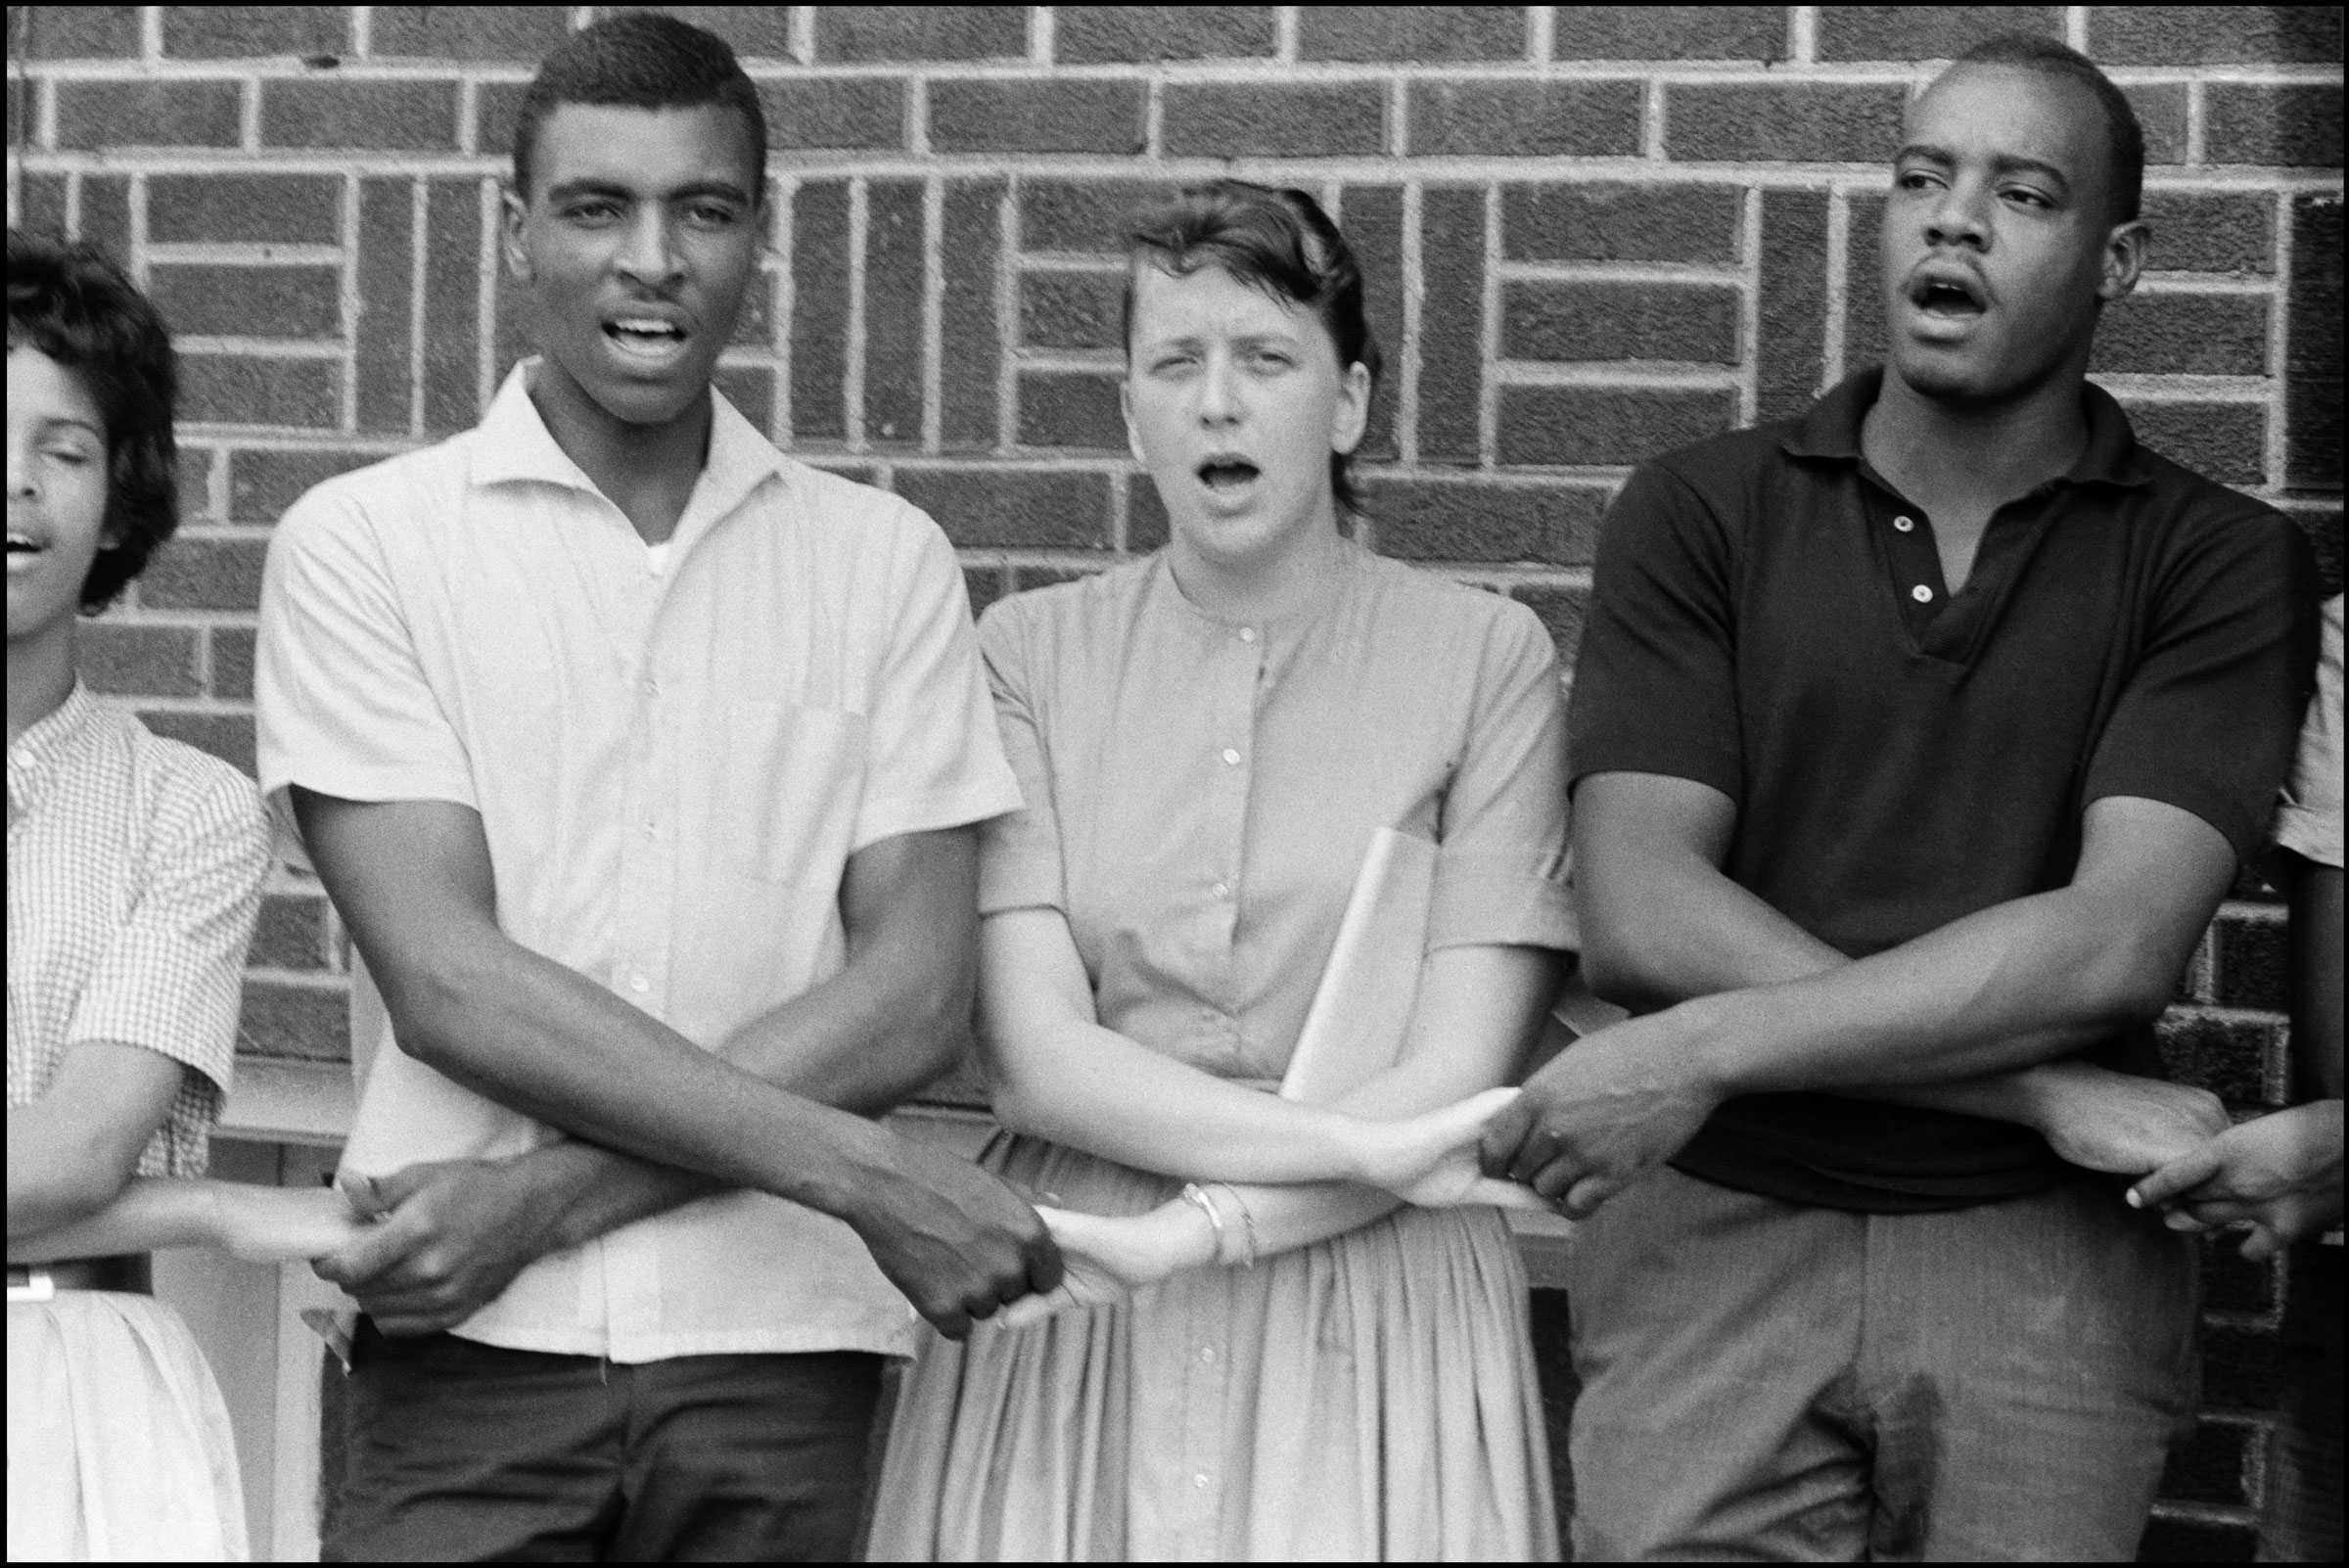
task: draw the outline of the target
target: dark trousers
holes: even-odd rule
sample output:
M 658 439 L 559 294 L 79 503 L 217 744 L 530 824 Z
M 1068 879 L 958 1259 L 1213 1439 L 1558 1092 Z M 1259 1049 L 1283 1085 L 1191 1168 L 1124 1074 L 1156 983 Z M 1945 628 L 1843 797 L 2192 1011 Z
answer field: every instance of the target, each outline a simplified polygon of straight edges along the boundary
M 389 1340 L 363 1320 L 353 1350 L 348 1385 L 348 1451 L 344 1485 L 327 1521 L 323 1560 L 843 1560 L 853 1546 L 883 1359 L 864 1353 L 694 1356 L 637 1364 L 497 1348 L 446 1335 Z
M 2267 1476 L 2267 1507 L 2262 1523 L 2259 1556 L 2264 1561 L 2341 1561 L 2343 1549 L 2343 1393 L 2344 1344 L 2343 1247 L 2311 1243 L 2292 1249 L 2289 1262 L 2291 1275 L 2280 1348 L 2282 1405 Z

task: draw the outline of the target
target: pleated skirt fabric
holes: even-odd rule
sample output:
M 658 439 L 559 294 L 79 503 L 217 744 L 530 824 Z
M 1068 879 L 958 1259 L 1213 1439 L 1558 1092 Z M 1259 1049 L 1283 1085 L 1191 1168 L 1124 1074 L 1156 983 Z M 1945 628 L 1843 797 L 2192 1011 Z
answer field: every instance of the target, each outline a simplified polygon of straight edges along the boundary
M 931 1334 L 902 1384 L 876 1503 L 872 1560 L 1554 1560 L 1558 1544 L 1545 1436 L 1528 1338 L 1526 1282 L 1514 1244 L 1497 1210 L 1404 1210 L 1359 1230 L 1248 1267 L 1190 1270 L 1112 1307 L 1066 1313 L 1025 1331 L 981 1324 L 962 1346 Z M 990 1169 L 1069 1207 L 1103 1214 L 1139 1214 L 1171 1196 L 1177 1184 L 1038 1139 L 999 1136 L 985 1158 Z
M 136 1561 L 243 1561 L 249 1556 L 243 1499 L 228 1415 L 215 1381 L 186 1326 L 171 1309 L 144 1294 L 66 1290 L 47 1303 L 10 1303 L 7 1323 L 8 1559 L 12 1560 Z

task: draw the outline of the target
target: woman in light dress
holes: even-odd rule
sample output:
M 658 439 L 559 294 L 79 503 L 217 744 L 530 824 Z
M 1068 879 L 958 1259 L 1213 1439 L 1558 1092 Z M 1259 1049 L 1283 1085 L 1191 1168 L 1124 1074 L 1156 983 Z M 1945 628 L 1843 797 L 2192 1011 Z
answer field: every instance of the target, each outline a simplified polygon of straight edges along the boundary
M 1565 893 L 1562 697 L 1549 637 L 1525 606 L 1376 557 L 1352 535 L 1346 459 L 1362 437 L 1378 367 L 1352 253 L 1307 195 L 1221 180 L 1186 192 L 1134 235 L 1124 398 L 1129 433 L 1172 520 L 1171 543 L 1148 559 L 993 605 L 980 628 L 1003 732 L 1028 807 L 989 826 L 982 857 L 982 1038 L 1001 1135 L 986 1163 L 1039 1196 L 1070 1265 L 1070 1286 L 952 1344 L 933 1339 L 905 1377 L 880 1490 L 871 1551 L 875 1559 L 1548 1558 L 1557 1545 L 1546 1444 L 1527 1336 L 1526 1282 L 1493 1184 L 1476 1176 L 1472 1133 L 1499 1104 L 1548 1005 L 1571 929 Z M 1389 826 L 1440 844 L 1424 963 L 1401 1060 L 1327 1109 L 1274 1096 L 1372 835 Z
M 171 350 L 159 319 L 121 274 L 93 251 L 9 233 L 8 501 L 8 1555 L 11 1560 L 219 1560 L 246 1556 L 246 1524 L 226 1413 L 210 1374 L 181 1319 L 146 1293 L 146 1250 L 175 1244 L 215 1244 L 255 1262 L 320 1256 L 356 1233 L 340 1197 L 198 1180 L 233 1056 L 241 969 L 269 858 L 266 822 L 254 785 L 223 761 L 152 734 L 130 714 L 98 705 L 75 676 L 74 617 L 100 609 L 132 580 L 175 522 Z

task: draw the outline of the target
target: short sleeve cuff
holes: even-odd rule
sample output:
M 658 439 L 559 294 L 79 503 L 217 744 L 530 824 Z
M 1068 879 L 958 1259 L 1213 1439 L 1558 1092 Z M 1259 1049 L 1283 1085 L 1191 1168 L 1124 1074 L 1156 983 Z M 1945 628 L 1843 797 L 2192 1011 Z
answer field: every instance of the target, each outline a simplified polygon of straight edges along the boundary
M 191 958 L 182 943 L 160 937 L 143 942 L 134 934 L 119 939 L 103 972 L 76 1007 L 68 1031 L 69 1042 L 109 1041 L 148 1048 L 198 1072 L 225 1096 L 231 1084 L 240 983 L 234 972 L 183 977 L 178 985 L 157 980 L 187 969 Z M 110 977 L 141 976 L 136 984 Z
M 2206 822 L 2225 837 L 2240 864 L 2254 863 L 2266 846 L 2269 816 L 2264 800 L 2257 808 L 2243 803 L 2238 792 L 2212 780 L 2175 777 L 2134 777 L 2123 770 L 2093 775 L 2083 797 L 2083 807 L 2100 799 L 2125 797 L 2150 800 L 2184 810 Z
M 957 788 L 895 797 L 868 797 L 859 809 L 852 849 L 860 849 L 891 837 L 982 823 L 1020 808 L 1021 797 L 1007 767 L 998 766 L 990 777 L 970 780 Z
M 1570 951 L 1580 945 L 1567 886 L 1508 857 L 1449 851 L 1438 859 L 1426 943 L 1427 948 L 1469 945 L 1522 945 Z
M 1685 779 L 1714 788 L 1734 800 L 1742 793 L 1742 761 L 1737 751 L 1661 735 L 1628 731 L 1576 733 L 1570 737 L 1568 785 L 1569 791 L 1586 777 L 1602 772 L 1639 772 Z
M 2279 847 L 2292 852 L 2313 862 L 2338 869 L 2343 868 L 2343 842 L 2342 819 L 2340 813 L 2315 810 L 2288 802 L 2280 808 L 2275 824 L 2274 839 Z
M 1062 864 L 1056 847 L 1028 843 L 1019 838 L 1000 838 L 990 833 L 983 842 L 979 883 L 978 907 L 982 916 L 1018 908 L 1035 907 L 1067 908 Z

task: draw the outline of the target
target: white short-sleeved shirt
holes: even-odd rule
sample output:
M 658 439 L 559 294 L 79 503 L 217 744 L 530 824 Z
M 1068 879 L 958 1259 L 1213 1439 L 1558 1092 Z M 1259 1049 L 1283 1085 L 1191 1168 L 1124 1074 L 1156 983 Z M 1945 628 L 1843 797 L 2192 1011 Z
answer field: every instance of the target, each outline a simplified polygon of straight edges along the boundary
M 2344 597 L 2336 593 L 2323 607 L 2317 689 L 2307 713 L 2287 787 L 2275 825 L 2276 842 L 2310 860 L 2338 869 L 2343 865 L 2343 732 Z
M 552 439 L 529 397 L 526 362 L 475 431 L 320 484 L 288 511 L 271 543 L 262 597 L 256 680 L 261 783 L 286 829 L 288 785 L 353 800 L 442 800 L 475 807 L 484 823 L 501 927 L 517 942 L 588 977 L 707 1048 L 841 969 L 846 955 L 838 894 L 849 855 L 884 838 L 987 819 L 1019 804 L 993 724 L 958 565 L 941 530 L 910 503 L 786 459 L 719 396 L 706 465 L 663 561 Z M 907 1348 L 912 1315 L 845 1223 L 768 1195 L 739 1192 L 700 1201 L 534 1264 L 458 1333 L 498 1346 L 640 1361 L 683 1355 Z M 363 1091 L 345 1166 L 377 1175 L 422 1160 L 514 1155 L 552 1139 L 552 1129 L 460 1086 L 394 1048 L 353 1038 Z

